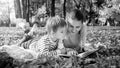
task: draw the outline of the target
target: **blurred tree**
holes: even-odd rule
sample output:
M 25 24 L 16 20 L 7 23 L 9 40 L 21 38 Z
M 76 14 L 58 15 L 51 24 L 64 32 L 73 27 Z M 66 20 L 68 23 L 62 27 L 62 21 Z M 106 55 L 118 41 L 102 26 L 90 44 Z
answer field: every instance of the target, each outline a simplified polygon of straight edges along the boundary
M 23 14 L 23 18 L 26 19 L 26 15 L 27 3 L 26 5 L 27 1 L 28 0 L 22 0 L 22 6 Z
M 16 18 L 22 18 L 21 10 L 20 1 L 21 0 L 14 0 L 14 4 L 15 10 Z
M 63 5 L 63 16 L 65 20 L 66 14 L 66 0 L 64 0 Z
M 119 4 L 119 0 L 110 0 L 112 1 L 104 0 L 22 0 L 22 4 L 23 8 L 22 6 L 23 13 L 22 11 L 23 18 L 27 20 L 28 21 L 29 21 L 29 17 L 31 17 L 37 14 L 38 13 L 38 9 L 43 5 L 45 5 L 46 9 L 46 12 L 47 16 L 51 16 L 60 15 L 60 16 L 65 18 L 66 17 L 66 13 L 71 11 L 71 10 L 75 8 L 81 10 L 83 13 L 84 17 L 84 21 L 88 20 L 88 21 L 87 25 L 91 25 L 89 24 L 96 25 L 100 25 L 102 21 L 103 22 L 105 23 L 107 19 L 111 16 L 112 17 L 116 18 L 117 22 L 118 20 L 119 22 L 118 17 L 120 16 L 117 16 L 117 19 L 116 17 L 116 13 L 120 13 L 119 10 L 119 6 L 118 8 L 116 7 L 120 5 Z M 113 8 L 111 9 L 110 10 L 109 12 L 109 7 L 110 8 Z M 20 1 L 18 0 L 17 0 L 15 1 Z M 102 20 L 103 18 L 104 20 L 104 21 Z M 114 5 L 118 5 L 116 6 Z M 21 10 L 20 8 L 19 10 Z M 104 10 L 105 9 L 107 10 Z M 102 12 L 104 13 L 101 13 Z M 99 19 L 100 18 L 102 19 Z
M 22 0 L 22 4 L 23 8 L 22 6 L 23 14 L 23 18 L 26 19 L 27 22 L 29 22 L 29 16 L 30 12 L 29 14 L 30 10 L 30 0 Z
M 49 1 L 51 0 L 46 0 L 46 12 L 48 13 L 46 13 L 49 17 L 50 15 L 50 8 L 49 10 L 50 6 L 50 5 Z
M 96 25 L 94 26 L 99 25 L 98 20 L 100 15 L 99 12 L 100 9 L 103 9 L 103 5 L 104 7 L 106 3 L 106 0 L 73 0 L 75 8 L 76 8 L 82 11 L 84 16 L 84 21 L 88 20 L 87 26 L 88 25 L 92 23 L 92 25 Z
M 26 21 L 29 22 L 29 17 L 30 5 L 30 0 L 27 0 L 27 13 L 26 11 L 27 14 Z
M 51 16 L 55 16 L 55 0 L 51 0 Z

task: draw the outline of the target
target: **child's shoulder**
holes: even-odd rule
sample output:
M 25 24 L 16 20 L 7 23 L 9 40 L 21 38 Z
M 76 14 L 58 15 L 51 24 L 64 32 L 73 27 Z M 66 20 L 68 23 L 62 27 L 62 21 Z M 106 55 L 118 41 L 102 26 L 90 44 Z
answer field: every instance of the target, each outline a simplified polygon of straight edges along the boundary
M 51 42 L 48 35 L 45 35 L 41 37 L 37 42 L 37 44 L 40 44 L 38 45 L 43 44 L 41 45 L 48 43 L 50 43 Z
M 42 41 L 48 39 L 50 37 L 47 35 L 42 36 L 39 40 L 40 41 Z
M 45 35 L 40 38 L 42 39 L 46 39 L 50 37 L 47 35 Z

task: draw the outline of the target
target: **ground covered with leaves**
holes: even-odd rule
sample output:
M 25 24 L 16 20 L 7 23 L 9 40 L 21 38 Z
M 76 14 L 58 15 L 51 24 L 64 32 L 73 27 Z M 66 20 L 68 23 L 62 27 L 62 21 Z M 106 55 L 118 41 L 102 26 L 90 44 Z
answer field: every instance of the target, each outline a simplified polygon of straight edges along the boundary
M 120 68 L 120 52 L 119 54 L 120 50 L 120 30 L 118 29 L 114 30 L 114 29 L 107 30 L 105 29 L 100 29 L 96 30 L 88 30 L 87 33 L 88 31 L 87 38 L 87 42 L 91 43 L 91 45 L 92 43 L 94 48 L 95 46 L 95 45 L 99 43 L 100 43 L 107 47 L 101 50 L 92 54 L 84 59 L 81 59 L 77 57 L 73 56 L 69 58 L 65 58 L 61 57 L 60 59 L 50 59 L 49 57 L 49 61 L 47 63 L 37 66 L 39 65 L 33 65 L 30 67 L 30 64 L 29 63 L 25 63 L 23 64 L 18 62 L 5 53 L 0 53 L 0 68 L 14 68 L 16 67 L 21 68 Z M 23 36 L 24 35 L 22 30 L 21 29 L 11 28 L 0 28 L 0 46 L 5 45 L 9 45 L 17 43 Z M 41 29 L 40 28 L 39 34 L 40 36 L 44 35 L 45 30 Z M 91 59 L 89 58 L 94 59 L 94 62 L 90 62 L 87 60 Z

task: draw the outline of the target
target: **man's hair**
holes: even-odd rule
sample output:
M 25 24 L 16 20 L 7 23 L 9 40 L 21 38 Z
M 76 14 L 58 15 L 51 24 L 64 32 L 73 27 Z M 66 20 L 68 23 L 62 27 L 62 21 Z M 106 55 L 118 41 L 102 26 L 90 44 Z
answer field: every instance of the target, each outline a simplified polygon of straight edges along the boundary
M 61 28 L 67 26 L 67 24 L 64 19 L 63 19 L 58 16 L 53 16 L 55 17 L 50 17 L 47 21 L 46 27 L 49 34 L 51 31 L 55 32 L 59 29 L 57 28 Z
M 84 19 L 83 13 L 78 9 L 74 9 L 69 13 L 68 18 L 70 18 L 74 20 L 83 21 Z

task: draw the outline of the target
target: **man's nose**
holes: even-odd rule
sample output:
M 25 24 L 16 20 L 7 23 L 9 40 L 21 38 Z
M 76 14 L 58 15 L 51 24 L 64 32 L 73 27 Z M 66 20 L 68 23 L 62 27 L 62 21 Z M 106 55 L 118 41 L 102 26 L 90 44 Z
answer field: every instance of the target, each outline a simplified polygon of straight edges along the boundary
M 71 32 L 75 33 L 76 32 L 76 28 L 73 28 L 73 31 Z

